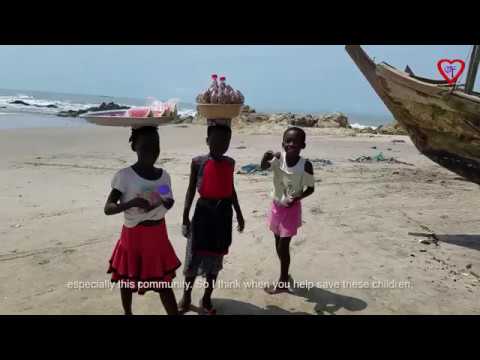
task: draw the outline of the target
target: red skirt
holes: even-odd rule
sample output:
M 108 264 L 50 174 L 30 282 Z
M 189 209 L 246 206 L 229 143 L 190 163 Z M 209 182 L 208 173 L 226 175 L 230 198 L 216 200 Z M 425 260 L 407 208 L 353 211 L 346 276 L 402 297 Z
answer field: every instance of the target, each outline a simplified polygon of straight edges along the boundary
M 120 286 L 128 288 L 135 292 L 142 294 L 149 290 L 158 291 L 171 287 L 171 283 L 176 275 L 176 270 L 182 265 L 176 254 L 169 240 L 165 223 L 163 220 L 159 225 L 153 226 L 143 226 L 141 225 L 131 228 L 123 226 L 120 239 L 117 242 L 109 262 L 109 268 L 107 272 L 112 274 L 111 282 L 116 282 L 120 281 Z

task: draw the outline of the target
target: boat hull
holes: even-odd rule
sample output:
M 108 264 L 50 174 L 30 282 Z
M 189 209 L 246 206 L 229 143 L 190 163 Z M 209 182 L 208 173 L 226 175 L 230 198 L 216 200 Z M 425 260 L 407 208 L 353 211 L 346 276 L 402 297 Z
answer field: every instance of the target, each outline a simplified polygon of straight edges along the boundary
M 469 181 L 480 184 L 480 98 L 457 91 L 451 86 L 433 81 L 420 80 L 407 73 L 398 70 L 384 63 L 375 64 L 359 46 L 346 46 L 347 51 L 382 100 L 398 122 L 405 128 L 416 147 L 423 154 L 439 165 L 463 177 Z

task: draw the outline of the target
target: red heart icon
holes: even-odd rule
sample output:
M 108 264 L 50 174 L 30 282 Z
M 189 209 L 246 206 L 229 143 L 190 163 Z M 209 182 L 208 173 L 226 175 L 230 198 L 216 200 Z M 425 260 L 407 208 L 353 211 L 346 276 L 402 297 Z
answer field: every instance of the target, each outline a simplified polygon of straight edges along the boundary
M 450 84 L 456 83 L 458 79 L 462 74 L 465 68 L 465 61 L 458 59 L 451 60 L 447 59 L 442 59 L 437 62 L 437 67 L 440 73 L 445 80 Z M 460 65 L 460 69 L 458 69 L 452 64 L 459 63 Z M 442 66 L 446 63 L 451 64 L 448 66 Z

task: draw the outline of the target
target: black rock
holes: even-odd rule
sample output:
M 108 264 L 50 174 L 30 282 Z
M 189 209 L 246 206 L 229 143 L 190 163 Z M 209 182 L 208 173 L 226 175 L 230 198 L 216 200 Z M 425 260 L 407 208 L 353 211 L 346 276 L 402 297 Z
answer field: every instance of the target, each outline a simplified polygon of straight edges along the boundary
M 106 111 L 111 110 L 120 110 L 127 109 L 131 108 L 128 106 L 124 106 L 113 103 L 115 102 L 106 103 L 104 102 L 97 107 L 91 107 L 87 109 L 81 110 L 76 110 L 60 111 L 57 115 L 57 116 L 64 117 L 78 117 L 78 116 L 88 112 Z
M 58 108 L 58 106 L 54 105 L 55 104 L 43 105 L 38 105 L 34 104 L 33 106 L 43 108 Z
M 20 100 L 15 100 L 8 103 L 11 104 L 15 104 L 27 106 L 30 106 L 30 104 Z

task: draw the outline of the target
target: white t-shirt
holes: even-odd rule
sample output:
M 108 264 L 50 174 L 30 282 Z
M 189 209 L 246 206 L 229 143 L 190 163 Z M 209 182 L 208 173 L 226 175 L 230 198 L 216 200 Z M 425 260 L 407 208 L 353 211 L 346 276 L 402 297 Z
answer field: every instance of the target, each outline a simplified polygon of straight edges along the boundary
M 118 171 L 115 175 L 111 183 L 112 188 L 116 189 L 122 193 L 119 203 L 125 203 L 137 197 L 143 198 L 149 201 L 151 205 L 159 204 L 159 195 L 165 198 L 169 198 L 173 199 L 173 195 L 170 177 L 166 170 L 163 169 L 162 176 L 157 180 L 148 180 L 141 177 L 130 167 L 128 167 Z M 161 205 L 148 212 L 140 208 L 134 207 L 129 209 L 124 212 L 124 225 L 129 228 L 134 227 L 143 221 L 152 220 L 159 220 L 163 219 L 167 211 L 164 205 Z
M 287 165 L 285 152 L 281 152 L 280 159 L 275 158 L 270 162 L 273 173 L 273 189 L 272 194 L 273 200 L 283 205 L 285 205 L 291 198 L 299 196 L 303 193 L 305 187 L 315 187 L 315 180 L 313 175 L 305 171 L 305 165 L 306 159 L 300 157 L 299 161 L 292 168 Z

